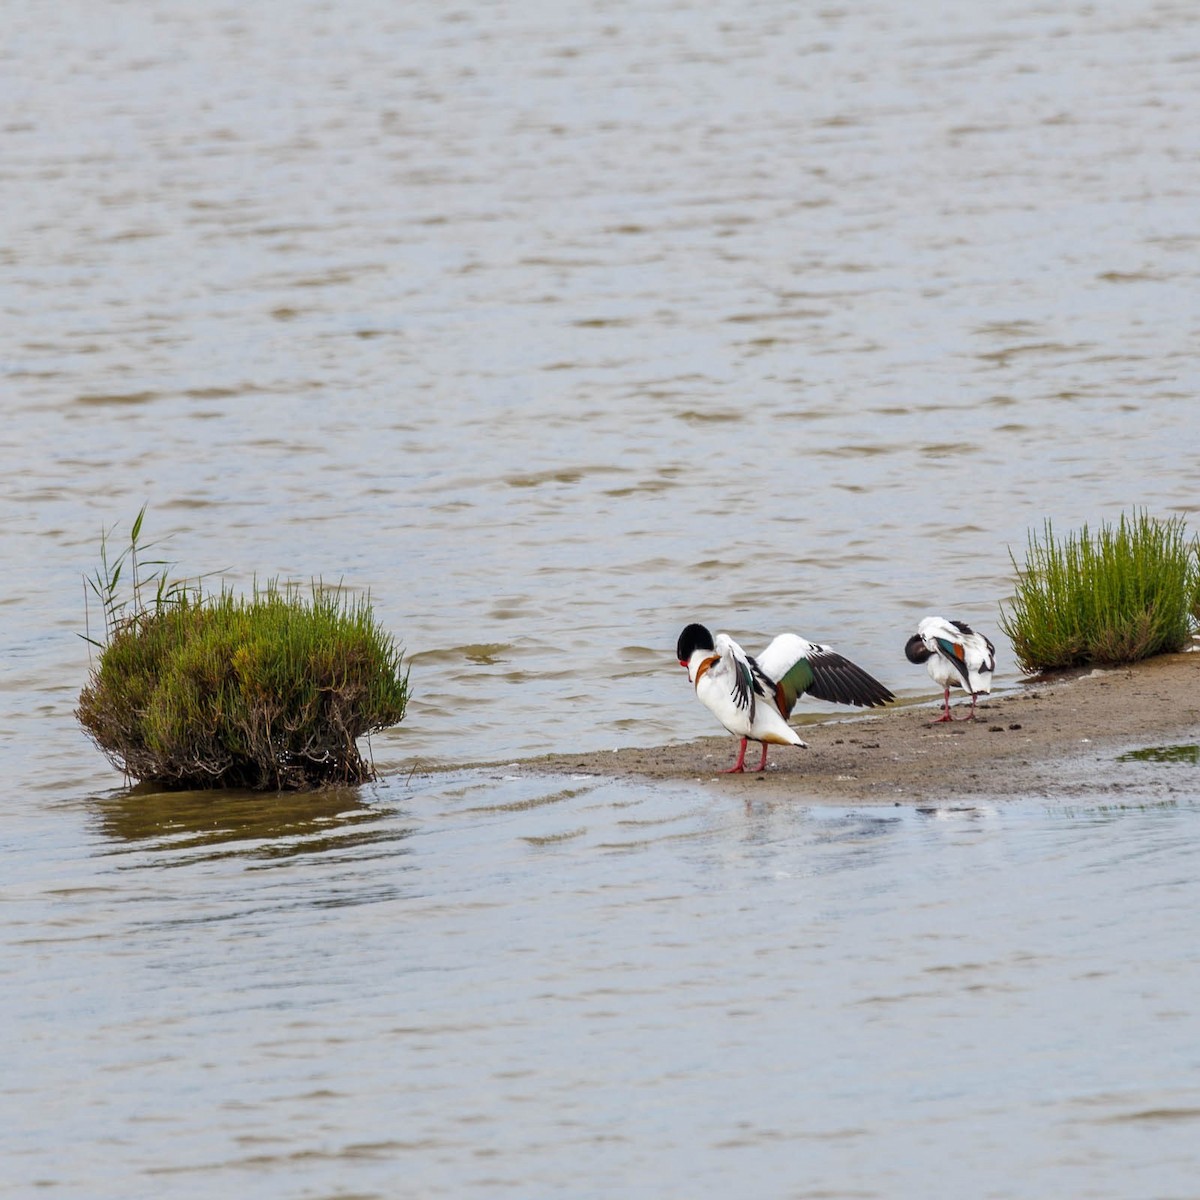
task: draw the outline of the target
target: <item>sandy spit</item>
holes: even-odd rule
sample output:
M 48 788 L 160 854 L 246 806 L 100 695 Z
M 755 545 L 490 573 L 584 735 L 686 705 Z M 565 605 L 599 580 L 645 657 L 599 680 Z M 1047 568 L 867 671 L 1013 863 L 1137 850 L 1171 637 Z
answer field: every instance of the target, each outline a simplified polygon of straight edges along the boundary
M 1200 775 L 1194 765 L 1120 760 L 1129 750 L 1200 742 L 1200 652 L 1162 656 L 1131 666 L 1042 678 L 981 700 L 975 720 L 932 725 L 941 703 L 907 703 L 865 713 L 848 709 L 848 716 L 796 724 L 809 749 L 772 746 L 765 773 L 720 774 L 735 758 L 738 739 L 725 735 L 674 745 L 578 754 L 555 754 L 521 762 L 520 769 L 540 773 L 582 773 L 607 777 L 699 782 L 742 797 L 792 797 L 806 801 L 900 803 L 1010 797 L 1160 799 L 1173 793 L 1196 795 L 1200 790 Z M 694 705 L 698 729 L 714 721 L 684 685 L 679 702 Z M 968 711 L 960 693 L 951 700 L 956 716 Z M 746 764 L 757 765 L 759 748 L 751 743 Z

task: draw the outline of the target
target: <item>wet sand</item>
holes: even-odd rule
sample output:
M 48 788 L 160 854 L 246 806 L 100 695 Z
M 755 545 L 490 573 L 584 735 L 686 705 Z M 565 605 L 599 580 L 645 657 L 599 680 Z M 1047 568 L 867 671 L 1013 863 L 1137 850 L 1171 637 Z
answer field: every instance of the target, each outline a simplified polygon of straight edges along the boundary
M 522 769 L 708 783 L 738 796 L 776 795 L 812 800 L 895 803 L 1015 796 L 1160 798 L 1176 791 L 1196 793 L 1196 771 L 1159 763 L 1118 759 L 1127 750 L 1200 742 L 1200 653 L 1161 656 L 1133 666 L 1041 678 L 1004 693 L 980 699 L 976 719 L 930 724 L 940 714 L 941 702 L 911 701 L 868 713 L 848 709 L 846 717 L 793 720 L 809 749 L 772 746 L 765 773 L 721 774 L 735 759 L 738 741 L 730 735 L 708 737 L 685 744 L 581 754 L 560 754 L 524 761 Z M 695 704 L 698 729 L 713 718 L 683 687 L 680 702 Z M 957 718 L 969 711 L 960 692 L 950 698 Z M 752 742 L 745 761 L 756 766 L 759 750 Z

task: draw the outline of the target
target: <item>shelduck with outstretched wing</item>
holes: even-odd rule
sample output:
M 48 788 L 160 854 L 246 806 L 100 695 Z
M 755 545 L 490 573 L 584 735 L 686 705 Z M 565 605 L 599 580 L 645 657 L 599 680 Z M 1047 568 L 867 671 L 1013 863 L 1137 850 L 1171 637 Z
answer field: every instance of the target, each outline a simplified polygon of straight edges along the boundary
M 963 622 L 928 616 L 919 622 L 916 633 L 908 639 L 905 648 L 906 658 L 916 664 L 924 662 L 932 679 L 944 689 L 944 712 L 934 723 L 954 720 L 950 712 L 949 695 L 951 687 L 959 687 L 971 694 L 971 710 L 965 719 L 975 720 L 976 696 L 990 692 L 995 664 L 995 650 L 990 640 Z
M 721 632 L 714 637 L 704 625 L 691 623 L 681 632 L 677 645 L 677 659 L 686 669 L 698 697 L 728 731 L 741 738 L 737 760 L 729 772 L 743 772 L 748 740 L 763 743 L 762 756 L 757 770 L 764 770 L 769 744 L 807 745 L 786 722 L 800 696 L 807 693 L 820 700 L 866 707 L 886 704 L 895 698 L 889 690 L 862 669 L 827 646 L 812 643 L 794 634 L 778 635 L 757 658 L 748 655 L 736 641 Z

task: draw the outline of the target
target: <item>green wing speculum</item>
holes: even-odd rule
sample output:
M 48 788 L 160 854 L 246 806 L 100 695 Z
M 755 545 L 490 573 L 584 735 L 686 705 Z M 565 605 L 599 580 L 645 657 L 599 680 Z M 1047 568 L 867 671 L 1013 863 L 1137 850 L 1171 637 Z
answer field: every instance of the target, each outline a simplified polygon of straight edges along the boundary
M 961 644 L 952 642 L 945 638 L 937 637 L 936 642 L 942 656 L 950 662 L 957 670 L 963 681 L 963 685 L 967 692 L 971 690 L 968 671 L 965 661 L 965 649 Z
M 815 675 L 808 658 L 800 658 L 776 683 L 777 706 L 785 719 L 789 716 L 799 696 L 808 691 L 815 682 Z

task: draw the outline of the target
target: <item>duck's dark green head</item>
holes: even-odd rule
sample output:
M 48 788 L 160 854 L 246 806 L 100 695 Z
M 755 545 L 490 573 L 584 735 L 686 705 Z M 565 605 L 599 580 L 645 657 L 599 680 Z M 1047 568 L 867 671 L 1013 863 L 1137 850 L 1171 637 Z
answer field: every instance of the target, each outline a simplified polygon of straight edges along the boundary
M 905 646 L 905 653 L 908 660 L 915 664 L 923 663 L 931 657 L 931 652 L 925 644 L 923 639 L 918 633 L 909 638 Z
M 693 623 L 686 626 L 680 635 L 677 644 L 677 657 L 680 664 L 687 667 L 692 655 L 697 650 L 714 650 L 714 643 L 712 635 L 708 629 L 702 625 Z

